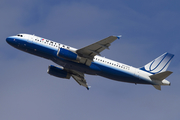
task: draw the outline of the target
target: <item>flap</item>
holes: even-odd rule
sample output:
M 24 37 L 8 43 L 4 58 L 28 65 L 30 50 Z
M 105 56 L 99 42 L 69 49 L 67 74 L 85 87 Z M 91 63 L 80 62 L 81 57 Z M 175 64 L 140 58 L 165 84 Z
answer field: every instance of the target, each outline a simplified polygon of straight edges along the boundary
M 72 76 L 76 82 L 80 85 L 84 86 L 85 87 L 89 90 L 90 86 L 89 87 L 84 77 L 84 74 L 80 72 L 72 70 L 71 69 L 72 75 Z

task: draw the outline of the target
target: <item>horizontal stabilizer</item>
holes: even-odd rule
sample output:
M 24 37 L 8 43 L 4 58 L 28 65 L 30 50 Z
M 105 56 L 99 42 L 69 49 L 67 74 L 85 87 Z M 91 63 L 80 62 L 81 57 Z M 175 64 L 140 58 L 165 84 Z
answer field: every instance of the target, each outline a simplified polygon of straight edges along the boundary
M 162 81 L 163 80 L 171 74 L 174 72 L 169 71 L 165 71 L 160 73 L 159 73 L 149 76 L 152 80 L 158 80 Z
M 161 86 L 159 85 L 154 85 L 152 86 L 158 90 L 161 90 Z

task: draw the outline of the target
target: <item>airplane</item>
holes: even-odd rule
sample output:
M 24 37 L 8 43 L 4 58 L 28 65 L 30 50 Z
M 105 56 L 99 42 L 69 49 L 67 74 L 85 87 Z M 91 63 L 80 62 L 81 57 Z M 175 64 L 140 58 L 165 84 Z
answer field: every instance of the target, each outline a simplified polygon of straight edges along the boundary
M 153 85 L 157 90 L 161 90 L 161 86 L 164 85 L 169 86 L 170 82 L 164 78 L 168 77 L 172 72 L 170 71 L 166 71 L 174 55 L 170 53 L 165 53 L 155 59 L 142 67 L 138 68 L 133 67 L 122 63 L 111 60 L 101 56 L 100 54 L 103 50 L 108 49 L 112 42 L 116 40 L 121 38 L 121 36 L 110 36 L 97 42 L 82 48 L 78 49 L 59 43 L 40 37 L 34 35 L 28 34 L 17 34 L 19 35 L 11 36 L 6 38 L 7 43 L 16 48 L 23 51 L 43 58 L 48 59 L 59 65 L 50 65 L 48 68 L 47 73 L 51 75 L 59 78 L 70 79 L 71 77 L 80 85 L 86 87 L 88 91 L 90 87 L 88 85 L 85 78 L 85 74 L 94 75 L 98 75 L 110 79 L 117 81 L 132 83 L 137 84 L 142 84 Z

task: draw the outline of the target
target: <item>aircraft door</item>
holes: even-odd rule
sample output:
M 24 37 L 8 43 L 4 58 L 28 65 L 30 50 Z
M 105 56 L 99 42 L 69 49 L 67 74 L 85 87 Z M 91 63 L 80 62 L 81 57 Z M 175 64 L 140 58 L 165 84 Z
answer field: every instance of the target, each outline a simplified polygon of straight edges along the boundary
M 30 35 L 29 37 L 28 35 L 27 42 L 29 43 L 33 43 L 34 36 Z

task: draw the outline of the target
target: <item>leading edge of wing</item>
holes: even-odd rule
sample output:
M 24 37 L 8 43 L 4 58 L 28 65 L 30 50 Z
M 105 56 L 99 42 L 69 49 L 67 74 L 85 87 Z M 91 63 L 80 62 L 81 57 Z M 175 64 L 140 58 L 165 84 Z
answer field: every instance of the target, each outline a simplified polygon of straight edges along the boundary
M 105 49 L 109 49 L 109 47 L 113 41 L 117 40 L 115 39 L 119 39 L 123 36 L 120 35 L 118 36 L 110 36 L 97 42 L 87 46 L 76 51 L 77 54 L 82 57 L 89 58 L 94 58 L 95 55 L 100 55 L 100 51 L 101 52 Z

